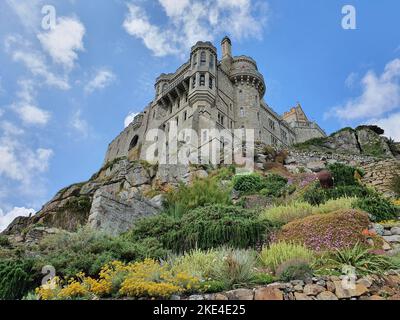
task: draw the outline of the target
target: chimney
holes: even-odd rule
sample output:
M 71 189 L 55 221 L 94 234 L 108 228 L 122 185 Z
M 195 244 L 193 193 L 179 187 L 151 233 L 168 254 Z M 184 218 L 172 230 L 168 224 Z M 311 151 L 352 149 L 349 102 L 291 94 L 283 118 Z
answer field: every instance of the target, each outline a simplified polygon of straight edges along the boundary
M 222 58 L 223 60 L 227 58 L 231 58 L 232 56 L 232 44 L 230 38 L 227 36 L 225 36 L 222 41 L 221 43 L 222 47 Z

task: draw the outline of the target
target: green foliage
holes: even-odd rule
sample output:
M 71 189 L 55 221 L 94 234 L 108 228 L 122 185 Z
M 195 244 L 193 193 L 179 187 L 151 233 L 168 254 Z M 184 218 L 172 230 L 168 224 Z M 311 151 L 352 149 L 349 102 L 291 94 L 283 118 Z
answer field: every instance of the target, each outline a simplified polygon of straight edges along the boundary
M 335 187 L 336 186 L 351 186 L 356 185 L 358 184 L 354 176 L 356 169 L 353 167 L 343 164 L 339 163 L 335 163 L 328 166 L 328 169 L 331 173 L 334 180 Z
M 305 260 L 298 259 L 294 259 L 284 263 L 278 268 L 276 273 L 280 280 L 284 282 L 289 282 L 293 280 L 303 280 L 303 281 L 307 279 L 312 278 L 314 272 L 310 266 L 309 262 Z
M 238 175 L 233 178 L 233 187 L 234 189 L 243 193 L 255 193 L 259 191 L 265 187 L 265 182 L 262 176 L 261 176 L 257 174 L 246 174 L 244 175 Z
M 311 147 L 315 147 L 320 148 L 318 147 L 323 147 L 324 143 L 326 142 L 326 138 L 314 138 L 301 143 L 296 144 L 293 146 L 295 149 L 302 150 L 307 150 L 311 148 Z
M 251 281 L 251 284 L 258 285 L 266 285 L 272 283 L 276 281 L 276 279 L 273 275 L 266 273 L 262 273 L 259 272 L 255 273 Z
M 232 202 L 230 196 L 231 192 L 230 188 L 222 188 L 219 180 L 216 176 L 204 179 L 195 179 L 192 184 L 188 185 L 181 183 L 177 189 L 172 191 L 167 194 L 166 211 L 169 215 L 176 217 L 181 217 L 192 209 L 210 204 L 219 204 L 228 205 Z
M 33 267 L 33 261 L 26 259 L 20 259 L 16 260 L 6 260 L 0 261 L 0 300 L 11 300 L 20 299 L 31 290 L 35 288 L 36 284 L 35 279 L 36 274 Z
M 333 200 L 341 198 L 361 198 L 365 197 L 371 193 L 368 189 L 363 186 L 359 185 L 340 186 L 330 189 L 322 189 L 319 183 L 312 183 L 303 194 L 303 200 L 309 203 L 314 206 L 318 206 L 325 203 L 330 200 Z
M 267 209 L 260 215 L 261 218 L 270 221 L 275 224 L 282 225 L 294 220 L 305 217 L 313 213 L 313 207 L 309 203 L 303 202 L 294 202 L 287 205 L 283 205 Z
M 330 136 L 331 137 L 333 137 L 338 134 L 345 131 L 354 132 L 356 131 L 352 128 L 350 127 L 346 127 L 344 128 L 343 128 L 337 131 L 332 133 Z
M 163 250 L 158 241 L 154 238 L 148 238 L 134 242 L 122 237 L 112 237 L 100 232 L 94 231 L 88 228 L 83 228 L 74 233 L 63 232 L 55 235 L 49 236 L 42 240 L 39 246 L 40 250 L 40 255 L 39 260 L 42 265 L 50 265 L 54 266 L 58 274 L 67 277 L 75 276 L 78 272 L 83 272 L 88 275 L 92 276 L 97 275 L 103 265 L 115 260 L 119 260 L 125 262 L 140 260 L 147 257 L 154 258 L 165 256 L 167 252 Z
M 68 209 L 72 210 L 76 212 L 88 213 L 90 212 L 91 204 L 91 199 L 87 196 L 81 196 L 78 198 L 74 198 L 73 200 L 69 200 L 66 204 L 62 209 L 64 210 Z
M 400 195 L 400 175 L 395 175 L 392 179 L 391 183 L 391 187 L 392 191 L 396 193 L 398 195 Z
M 281 196 L 284 192 L 288 181 L 287 179 L 275 174 L 269 174 L 264 180 L 264 188 L 259 192 L 262 194 L 268 196 L 272 196 L 277 197 Z
M 381 274 L 385 271 L 394 267 L 395 266 L 389 257 L 371 253 L 360 244 L 356 244 L 356 245 L 347 249 L 328 253 L 318 259 L 315 264 L 314 267 L 319 274 L 326 274 L 327 270 L 335 271 L 341 273 L 344 267 L 354 267 L 357 275 Z
M 264 238 L 269 224 L 259 219 L 256 212 L 247 210 L 236 206 L 211 205 L 192 210 L 179 219 L 163 214 L 141 220 L 134 227 L 127 236 L 134 241 L 148 237 L 157 238 L 164 248 L 172 250 L 175 252 L 182 252 L 197 248 L 205 250 L 223 245 L 232 246 L 238 248 L 244 248 L 255 245 Z
M 10 244 L 9 240 L 6 236 L 2 235 L 0 235 L 0 247 L 6 247 L 10 246 Z
M 318 206 L 313 206 L 307 202 L 298 201 L 294 202 L 284 205 L 277 206 L 266 210 L 260 215 L 261 218 L 269 221 L 275 225 L 283 225 L 288 223 L 297 219 L 303 218 L 313 214 L 324 214 L 329 213 L 340 210 L 347 209 L 351 209 L 355 206 L 352 205 L 357 201 L 357 198 L 353 198 L 343 197 L 344 198 L 333 199 L 329 200 L 325 203 Z
M 276 272 L 279 267 L 283 264 L 291 261 L 298 260 L 305 261 L 308 263 L 312 263 L 314 259 L 314 255 L 312 251 L 306 248 L 305 246 L 298 244 L 283 242 L 273 243 L 269 248 L 264 247 L 261 252 L 259 256 L 261 261 L 263 265 L 271 270 L 271 271 Z
M 366 197 L 361 198 L 354 203 L 354 207 L 358 208 L 367 212 L 371 215 L 371 220 L 377 222 L 394 219 L 400 214 L 399 210 L 393 203 L 376 193 L 372 193 Z
M 241 286 L 245 285 L 249 283 L 254 279 L 256 263 L 256 252 L 249 250 L 241 250 L 227 249 L 224 253 L 224 262 L 219 270 L 216 270 L 216 276 L 217 280 L 222 281 L 227 288 L 234 288 L 237 286 Z

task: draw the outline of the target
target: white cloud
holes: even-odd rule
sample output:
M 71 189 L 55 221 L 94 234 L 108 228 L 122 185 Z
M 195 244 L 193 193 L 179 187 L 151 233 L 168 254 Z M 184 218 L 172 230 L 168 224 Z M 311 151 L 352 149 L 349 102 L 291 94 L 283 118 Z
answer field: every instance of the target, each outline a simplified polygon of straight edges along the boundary
M 130 122 L 131 124 L 134 119 L 138 114 L 138 113 L 131 112 L 131 114 L 130 112 L 126 118 L 125 117 L 124 124 L 125 128 L 129 126 Z
M 11 35 L 6 38 L 5 42 L 5 46 L 6 50 L 12 57 L 13 61 L 22 63 L 33 75 L 43 78 L 46 84 L 57 88 L 63 90 L 68 90 L 70 87 L 66 76 L 62 77 L 57 75 L 50 71 L 48 64 L 47 64 L 44 56 L 39 52 L 32 48 L 31 44 L 20 36 Z
M 38 38 L 44 50 L 50 55 L 54 62 L 62 65 L 68 69 L 72 69 L 78 57 L 77 51 L 84 51 L 83 39 L 85 32 L 85 27 L 77 18 L 67 17 L 62 17 L 58 19 L 56 26 L 49 31 L 38 34 Z
M 264 25 L 266 21 L 267 6 L 266 2 L 247 0 L 239 0 L 235 1 L 227 0 L 209 0 L 205 2 L 198 0 L 159 0 L 159 4 L 165 13 L 168 22 L 164 25 L 156 25 L 151 23 L 149 17 L 142 7 L 133 3 L 128 3 L 128 13 L 123 24 L 126 31 L 131 35 L 142 40 L 147 48 L 151 50 L 155 56 L 161 56 L 185 53 L 196 42 L 200 40 L 214 41 L 217 36 L 221 36 L 227 33 L 237 39 L 248 38 L 261 38 Z
M 71 127 L 75 130 L 84 138 L 88 137 L 90 129 L 88 124 L 86 120 L 82 119 L 81 110 L 77 110 L 73 115 L 71 120 L 70 123 Z
M 112 71 L 105 68 L 101 68 L 103 69 L 98 70 L 94 76 L 87 84 L 84 89 L 87 94 L 93 93 L 96 90 L 100 90 L 110 85 L 116 80 L 116 76 L 115 75 Z
M 46 125 L 50 119 L 50 113 L 42 109 L 35 105 L 35 100 L 36 92 L 33 81 L 29 80 L 21 80 L 18 82 L 19 86 L 19 90 L 17 94 L 19 101 L 13 104 L 12 109 L 18 114 L 21 119 L 25 124 L 34 125 Z
M 400 112 L 392 114 L 391 114 L 386 117 L 378 119 L 374 119 L 369 121 L 370 124 L 375 124 L 379 126 L 385 130 L 385 136 L 393 138 L 395 141 L 400 142 Z
M 386 64 L 384 71 L 381 75 L 376 75 L 373 70 L 368 71 L 361 81 L 362 89 L 361 95 L 355 98 L 350 99 L 342 105 L 332 109 L 326 114 L 326 118 L 333 115 L 342 120 L 350 120 L 374 118 L 379 117 L 400 107 L 400 59 L 396 59 Z
M 27 1 L 15 0 L 6 0 L 7 3 L 18 17 L 23 26 L 29 31 L 34 31 L 40 28 L 41 22 L 41 6 L 44 1 L 42 0 L 31 0 Z
M 40 108 L 33 105 L 25 104 L 24 105 L 20 105 L 16 110 L 23 122 L 27 124 L 42 125 L 46 125 L 50 118 L 50 113 L 41 109 Z
M 24 217 L 30 216 L 36 212 L 34 209 L 29 209 L 22 207 L 23 208 L 16 207 L 11 210 L 11 211 L 4 213 L 2 209 L 0 209 L 0 232 L 4 231 L 10 224 L 15 218 L 23 216 Z

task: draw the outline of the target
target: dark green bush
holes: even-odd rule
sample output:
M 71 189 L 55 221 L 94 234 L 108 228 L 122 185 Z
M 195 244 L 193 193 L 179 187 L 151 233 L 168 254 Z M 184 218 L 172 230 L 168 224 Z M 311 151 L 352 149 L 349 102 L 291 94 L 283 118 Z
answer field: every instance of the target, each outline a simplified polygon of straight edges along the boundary
M 135 226 L 126 236 L 133 241 L 142 240 L 149 237 L 158 239 L 165 249 L 173 250 L 175 252 L 182 252 L 197 248 L 200 249 L 207 249 L 225 245 L 242 248 L 256 245 L 258 241 L 262 240 L 269 225 L 265 222 L 258 221 L 258 213 L 234 206 L 214 205 L 211 205 L 191 210 L 180 219 L 176 219 L 166 214 L 164 214 L 141 220 Z
M 331 173 L 334 180 L 334 185 L 337 186 L 350 186 L 357 185 L 357 182 L 354 176 L 355 172 L 356 172 L 356 168 L 344 164 L 338 163 L 334 164 L 328 165 L 328 169 Z
M 346 186 L 340 186 L 335 188 L 329 189 L 323 189 L 319 183 L 315 183 L 308 188 L 303 195 L 303 200 L 311 204 L 311 205 L 318 206 L 325 203 L 327 201 L 333 199 L 333 200 L 338 199 L 344 197 L 355 197 L 359 198 L 366 197 L 371 192 L 364 187 L 360 185 Z
M 277 197 L 282 196 L 282 195 L 285 191 L 289 191 L 291 190 L 286 190 L 286 186 L 288 181 L 287 179 L 275 174 L 272 174 L 267 176 L 264 180 L 264 188 L 259 192 L 262 194 L 268 196 L 272 196 Z
M 24 259 L 20 259 L 16 260 L 6 260 L 0 261 L 0 300 L 13 300 L 20 299 L 31 290 L 35 288 L 37 284 L 35 280 L 37 280 L 37 273 L 34 269 L 34 264 L 32 260 Z
M 233 206 L 213 205 L 193 210 L 183 217 L 180 230 L 177 233 L 176 249 L 181 250 L 189 250 L 194 248 L 207 249 L 225 245 L 237 248 L 244 248 L 256 245 L 264 236 L 267 227 L 266 223 L 259 220 L 256 212 Z
M 386 220 L 390 220 L 396 218 L 400 213 L 397 207 L 388 200 L 384 198 L 378 194 L 371 194 L 364 198 L 358 199 L 354 204 L 355 207 L 360 209 L 370 214 L 372 220 L 378 222 Z
M 233 187 L 234 189 L 243 193 L 255 193 L 259 191 L 265 187 L 265 182 L 262 176 L 261 176 L 257 174 L 247 174 L 245 175 L 238 175 L 233 178 Z

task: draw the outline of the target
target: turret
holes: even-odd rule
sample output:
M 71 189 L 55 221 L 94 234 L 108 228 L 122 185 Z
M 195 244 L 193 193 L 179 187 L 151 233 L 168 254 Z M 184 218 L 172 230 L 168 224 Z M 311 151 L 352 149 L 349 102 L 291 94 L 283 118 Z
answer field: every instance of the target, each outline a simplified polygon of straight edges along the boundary
M 222 49 L 222 59 L 231 58 L 232 58 L 232 45 L 231 41 L 229 37 L 225 36 L 222 41 L 221 43 Z

